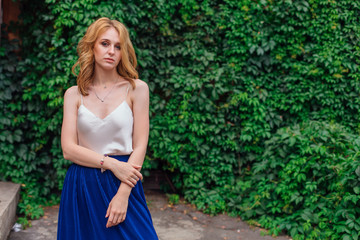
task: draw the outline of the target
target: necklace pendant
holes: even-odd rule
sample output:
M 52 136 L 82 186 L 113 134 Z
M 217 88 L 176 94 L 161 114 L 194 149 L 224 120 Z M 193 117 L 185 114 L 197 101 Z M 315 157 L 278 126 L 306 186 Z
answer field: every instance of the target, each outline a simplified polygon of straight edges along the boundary
M 93 86 L 94 88 L 94 92 L 96 97 L 102 102 L 104 102 L 105 98 L 109 95 L 114 88 L 116 84 L 113 84 L 112 88 L 111 88 L 109 92 L 108 90 L 108 93 L 101 99 L 98 95 L 96 91 L 95 86 Z M 105 89 L 108 87 L 106 85 L 102 87 Z

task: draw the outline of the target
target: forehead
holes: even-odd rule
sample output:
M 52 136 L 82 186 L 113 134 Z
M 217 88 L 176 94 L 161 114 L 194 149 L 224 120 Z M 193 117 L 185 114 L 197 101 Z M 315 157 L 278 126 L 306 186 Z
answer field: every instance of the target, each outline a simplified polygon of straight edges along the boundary
M 98 40 L 108 40 L 112 42 L 119 43 L 119 38 L 120 40 L 119 34 L 117 30 L 114 28 L 112 27 L 106 30 L 98 36 Z

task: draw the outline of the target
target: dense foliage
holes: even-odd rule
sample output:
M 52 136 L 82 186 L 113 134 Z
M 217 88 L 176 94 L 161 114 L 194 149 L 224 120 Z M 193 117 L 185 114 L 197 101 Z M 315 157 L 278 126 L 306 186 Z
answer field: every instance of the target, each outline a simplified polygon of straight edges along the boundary
M 151 91 L 150 121 L 151 129 L 145 167 L 166 170 L 178 190 L 200 209 L 213 214 L 224 211 L 257 221 L 275 234 L 283 230 L 295 238 L 339 238 L 357 239 L 356 234 L 360 232 L 359 213 L 354 207 L 359 196 L 358 179 L 358 141 L 360 101 L 359 70 L 360 3 L 356 1 L 305 0 L 213 1 L 179 0 L 165 2 L 156 0 L 144 1 L 51 0 L 35 1 L 22 0 L 21 27 L 21 60 L 7 61 L 15 55 L 2 44 L 1 89 L 10 93 L 0 100 L 5 111 L 1 117 L 1 158 L 0 166 L 2 178 L 23 183 L 20 211 L 31 217 L 40 215 L 36 207 L 47 199 L 58 201 L 57 192 L 61 187 L 69 162 L 63 159 L 60 146 L 60 132 L 64 91 L 76 82 L 70 70 L 76 58 L 76 45 L 90 23 L 102 15 L 122 21 L 129 28 L 139 61 L 140 78 L 148 83 Z M 15 71 L 10 68 L 16 65 L 13 61 L 19 61 Z M 8 88 L 12 84 L 18 88 Z
M 239 197 L 245 199 L 235 207 L 247 218 L 258 218 L 260 224 L 276 233 L 282 230 L 288 230 L 295 239 L 311 238 L 326 239 L 357 239 L 360 231 L 360 210 L 357 206 L 360 199 L 360 164 L 358 157 L 360 150 L 360 137 L 346 131 L 341 125 L 311 121 L 289 127 L 280 128 L 270 139 L 265 142 L 265 151 L 259 161 L 253 165 L 252 176 L 236 183 L 242 189 Z

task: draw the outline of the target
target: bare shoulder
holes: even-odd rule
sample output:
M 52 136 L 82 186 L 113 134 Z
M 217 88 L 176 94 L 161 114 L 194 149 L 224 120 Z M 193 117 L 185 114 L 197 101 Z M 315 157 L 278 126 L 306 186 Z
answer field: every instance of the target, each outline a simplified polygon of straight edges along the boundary
M 77 104 L 79 101 L 78 101 L 80 97 L 80 94 L 78 90 L 78 86 L 74 85 L 76 86 L 73 86 L 69 88 L 65 91 L 64 98 L 64 102 L 75 103 Z
M 144 81 L 140 79 L 135 79 L 137 80 L 134 80 L 136 88 L 133 90 L 135 95 L 139 94 L 143 95 L 144 94 L 148 94 L 149 90 L 148 84 Z
M 65 95 L 63 96 L 68 96 L 68 97 L 72 96 L 76 95 L 74 96 L 78 95 L 78 86 L 74 85 L 76 86 L 73 86 L 69 88 L 65 91 Z
M 148 88 L 148 84 L 144 81 L 140 79 L 136 79 L 135 82 L 136 88 L 144 89 L 145 87 L 145 89 Z

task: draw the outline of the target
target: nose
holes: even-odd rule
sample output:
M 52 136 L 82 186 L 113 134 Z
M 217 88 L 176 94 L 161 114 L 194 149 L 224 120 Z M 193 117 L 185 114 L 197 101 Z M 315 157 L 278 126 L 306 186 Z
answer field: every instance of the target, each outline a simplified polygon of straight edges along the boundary
M 115 46 L 113 45 L 112 44 L 109 48 L 109 49 L 108 53 L 112 55 L 114 54 L 115 50 Z

